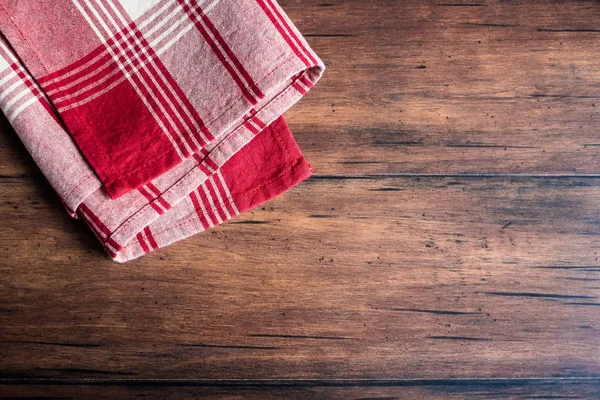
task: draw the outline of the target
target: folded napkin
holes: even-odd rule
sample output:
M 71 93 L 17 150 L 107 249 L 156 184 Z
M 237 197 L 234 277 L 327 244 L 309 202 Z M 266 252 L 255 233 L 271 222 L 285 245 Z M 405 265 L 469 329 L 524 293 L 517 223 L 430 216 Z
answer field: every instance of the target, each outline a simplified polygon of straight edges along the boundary
M 72 216 L 83 218 L 115 261 L 127 261 L 223 222 L 282 193 L 309 176 L 311 172 L 281 115 L 307 92 L 320 77 L 325 67 L 274 0 L 0 0 L 0 107 Z

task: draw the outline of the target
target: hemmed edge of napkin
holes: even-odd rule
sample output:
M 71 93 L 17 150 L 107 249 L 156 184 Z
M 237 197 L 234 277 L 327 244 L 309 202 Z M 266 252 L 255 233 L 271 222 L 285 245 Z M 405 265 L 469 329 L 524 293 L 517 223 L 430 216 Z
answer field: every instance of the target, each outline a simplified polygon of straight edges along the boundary
M 113 260 L 123 263 L 220 224 L 285 192 L 312 174 L 312 167 L 305 160 L 284 119 L 280 117 L 239 151 L 232 156 L 218 169 L 211 174 L 202 175 L 202 171 L 197 166 L 174 186 L 178 186 L 186 178 L 189 190 L 179 191 L 177 200 L 168 196 L 170 190 L 164 191 L 163 196 L 167 196 L 172 207 L 166 213 L 159 215 L 150 207 L 146 206 L 130 216 L 125 223 L 111 233 L 102 221 L 84 201 L 78 211 L 94 233 L 102 243 Z M 218 192 L 221 185 L 222 199 L 218 193 L 219 201 L 207 195 L 210 190 Z M 121 228 L 132 220 L 135 224 L 125 230 Z M 255 153 L 258 149 L 265 154 L 257 157 Z M 268 153 L 272 155 L 270 159 L 264 156 Z M 199 212 L 199 207 L 203 209 L 204 215 Z M 202 188 L 208 197 L 203 197 Z M 187 214 L 180 215 L 181 210 Z M 220 184 L 214 183 L 220 179 Z
M 124 263 L 133 260 L 151 252 L 170 245 L 181 240 L 194 236 L 207 230 L 195 215 L 196 211 L 192 211 L 185 219 L 180 220 L 174 225 L 163 231 L 151 234 L 154 239 L 154 245 L 150 243 L 146 228 L 143 232 L 136 240 L 125 245 L 113 260 L 119 263 Z M 239 209 L 239 215 L 263 204 L 286 192 L 312 175 L 313 169 L 303 157 L 297 164 L 291 167 L 280 175 L 272 178 L 269 182 L 255 187 L 255 192 L 263 189 L 269 193 L 269 196 L 255 198 L 257 201 L 247 208 Z M 237 217 L 236 215 L 223 221 L 219 225 Z M 145 249 L 141 244 L 144 240 L 148 242 Z M 172 232 L 176 232 L 176 237 L 172 236 Z M 224 206 L 228 206 L 233 202 L 229 202 Z

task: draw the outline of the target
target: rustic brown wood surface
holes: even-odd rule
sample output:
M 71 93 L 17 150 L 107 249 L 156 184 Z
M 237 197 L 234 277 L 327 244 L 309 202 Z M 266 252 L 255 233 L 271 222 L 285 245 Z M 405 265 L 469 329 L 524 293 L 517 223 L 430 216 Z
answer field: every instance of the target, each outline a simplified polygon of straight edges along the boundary
M 315 176 L 283 196 L 227 224 L 125 265 L 110 262 L 85 224 L 69 218 L 12 130 L 3 121 L 0 151 L 0 398 L 119 398 L 123 397 L 296 398 L 600 398 L 600 9 L 599 1 L 521 1 L 279 0 L 329 67 L 324 79 L 287 117 L 300 145 L 316 171 Z

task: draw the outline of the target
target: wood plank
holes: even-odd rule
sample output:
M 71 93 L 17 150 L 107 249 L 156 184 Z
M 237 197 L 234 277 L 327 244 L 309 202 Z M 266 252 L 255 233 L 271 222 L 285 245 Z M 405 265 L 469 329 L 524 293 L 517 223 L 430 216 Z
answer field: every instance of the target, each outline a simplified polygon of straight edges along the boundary
M 200 398 L 213 399 L 235 398 L 268 400 L 275 399 L 337 399 L 350 400 L 441 399 L 460 399 L 478 397 L 489 399 L 585 399 L 598 398 L 600 395 L 599 380 L 571 379 L 567 380 L 553 379 L 537 380 L 437 381 L 412 381 L 401 382 L 375 381 L 353 382 L 316 381 L 298 382 L 204 382 L 130 382 L 99 384 L 86 383 L 67 385 L 54 384 L 16 385 L 0 385 L 0 398 L 23 399 L 39 398 L 54 399 L 91 398 L 96 399 L 163 398 L 194 399 Z
M 212 231 L 122 266 L 104 258 L 96 241 L 81 224 L 73 223 L 40 183 L 21 179 L 3 179 L 0 194 L 0 211 L 4 217 L 0 231 L 2 261 L 0 269 L 0 370 L 4 378 L 61 378 L 266 379 L 344 378 L 349 379 L 420 379 L 597 376 L 600 372 L 599 319 L 600 268 L 598 264 L 600 179 L 469 178 L 321 179 L 317 177 L 264 207 Z
M 480 1 L 481 7 L 448 6 L 444 3 L 464 3 L 453 1 L 356 1 L 282 0 L 282 4 L 329 67 L 322 81 L 308 97 L 288 113 L 288 121 L 300 144 L 319 174 L 477 173 L 596 174 L 600 172 L 597 131 L 600 107 L 600 23 L 600 3 L 585 1 L 554 2 L 548 1 Z

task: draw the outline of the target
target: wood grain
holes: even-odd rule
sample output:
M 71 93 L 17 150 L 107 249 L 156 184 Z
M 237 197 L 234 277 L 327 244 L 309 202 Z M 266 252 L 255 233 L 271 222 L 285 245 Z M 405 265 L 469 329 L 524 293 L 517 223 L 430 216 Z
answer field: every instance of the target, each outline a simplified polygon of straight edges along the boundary
M 39 187 L 12 180 L 1 200 L 3 214 L 20 225 L 2 234 L 3 254 L 8 262 L 0 281 L 11 295 L 0 300 L 5 375 L 54 378 L 69 372 L 82 377 L 208 378 L 281 379 L 327 376 L 341 378 L 426 378 L 503 377 L 508 370 L 513 377 L 586 376 L 598 374 L 598 293 L 599 287 L 597 206 L 600 201 L 600 181 L 584 179 L 508 179 L 403 178 L 378 180 L 314 180 L 261 208 L 194 240 L 190 240 L 121 267 L 106 261 L 94 238 L 67 218 L 58 203 L 49 204 Z M 52 354 L 41 359 L 22 357 L 23 352 Z M 15 210 L 6 197 L 21 205 Z
M 10 128 L 2 120 L 0 140 L 0 358 L 0 397 L 93 398 L 157 397 L 260 398 L 598 398 L 600 385 L 600 169 L 597 138 L 600 79 L 600 3 L 596 1 L 533 2 L 509 1 L 464 2 L 283 0 L 279 1 L 329 66 L 324 79 L 286 118 L 317 175 L 285 195 L 225 225 L 125 265 L 112 263 L 83 223 L 70 219 Z
M 329 68 L 319 86 L 300 106 L 293 109 L 288 118 L 302 147 L 311 158 L 319 174 L 492 173 L 567 174 L 596 174 L 599 170 L 597 124 L 600 107 L 600 39 L 600 8 L 597 1 L 530 2 L 512 1 L 485 1 L 474 7 L 459 6 L 468 2 L 399 1 L 332 1 L 325 4 L 318 0 L 281 2 L 309 39 Z

